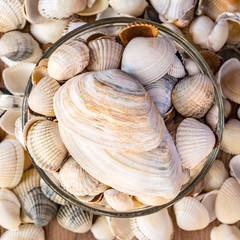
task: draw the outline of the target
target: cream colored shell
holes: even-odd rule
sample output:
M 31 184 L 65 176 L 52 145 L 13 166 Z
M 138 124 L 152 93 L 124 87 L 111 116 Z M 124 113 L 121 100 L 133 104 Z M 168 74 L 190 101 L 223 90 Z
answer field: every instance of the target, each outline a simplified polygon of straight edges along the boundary
M 217 128 L 217 126 L 219 119 L 219 109 L 217 105 L 218 104 L 214 104 L 211 108 L 206 115 L 206 121 L 211 128 L 213 129 Z
M 220 224 L 222 225 L 216 226 L 211 230 L 210 236 L 211 240 L 224 240 L 228 239 L 235 240 L 239 240 L 240 238 L 240 229 L 235 226 L 231 226 L 224 224 Z
M 231 176 L 235 177 L 235 178 L 240 185 L 240 155 L 237 155 L 235 156 L 230 160 L 229 164 L 230 172 Z

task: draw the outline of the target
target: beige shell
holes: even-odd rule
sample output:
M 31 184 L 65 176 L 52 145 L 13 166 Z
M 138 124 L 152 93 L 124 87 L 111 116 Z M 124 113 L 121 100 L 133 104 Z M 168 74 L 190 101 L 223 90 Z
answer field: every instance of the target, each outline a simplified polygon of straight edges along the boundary
M 156 206 L 163 205 L 171 201 L 172 200 L 174 199 L 166 199 L 162 197 L 153 197 L 138 195 L 140 196 L 134 196 L 136 200 L 144 204 Z
M 132 17 L 132 16 L 125 14 L 120 14 L 115 11 L 114 11 L 112 7 L 108 7 L 106 10 L 98 14 L 97 13 L 96 20 L 98 20 L 107 18 L 116 17 Z
M 69 204 L 68 205 L 62 206 L 60 208 L 57 215 L 57 220 L 60 225 L 64 228 L 76 233 L 84 233 L 90 230 L 92 226 L 92 222 L 93 214 L 73 205 Z
M 197 64 L 191 59 L 185 59 L 184 66 L 185 64 L 185 68 L 189 76 L 193 76 L 199 74 L 200 72 L 200 70 Z
M 168 213 L 168 209 L 164 209 L 160 211 L 146 216 L 143 216 L 130 219 L 131 224 L 131 228 L 135 236 L 139 239 L 157 239 L 172 240 L 174 232 L 173 225 L 171 218 Z
M 0 3 L 0 32 L 6 32 L 17 29 L 23 29 L 26 23 L 26 19 L 25 19 L 22 11 L 22 7 L 21 3 L 17 0 L 11 0 L 13 1 L 6 0 L 2 0 Z
M 220 189 L 220 188 L 222 184 L 228 177 L 228 172 L 225 167 L 223 162 L 220 160 L 215 160 L 213 164 L 208 172 L 205 177 L 204 186 L 204 190 L 207 192 L 214 190 Z
M 32 165 L 31 159 L 30 158 L 27 152 L 25 150 L 24 152 L 24 157 L 25 155 L 24 164 L 24 171 L 25 171 L 31 167 Z
M 240 185 L 240 155 L 237 155 L 235 156 L 231 159 L 229 163 L 230 173 L 234 178 L 235 176 L 235 178 Z
M 239 202 L 240 196 L 240 186 L 237 181 L 233 178 L 228 178 L 223 184 L 220 189 L 216 199 L 215 208 L 215 212 L 218 220 L 223 223 L 229 224 L 233 224 L 240 220 L 240 200 Z
M 235 155 L 240 154 L 240 141 L 239 137 L 240 131 L 240 121 L 236 119 L 230 119 L 225 125 L 223 132 L 223 137 L 221 146 L 221 150 L 228 153 L 233 154 Z
M 217 128 L 217 126 L 219 119 L 219 109 L 217 105 L 218 104 L 214 104 L 211 108 L 206 115 L 206 121 L 209 126 L 213 129 Z
M 15 122 L 15 129 L 14 134 L 16 137 L 16 138 L 20 143 L 25 150 L 24 137 L 23 139 L 22 124 L 22 116 L 20 116 L 20 118 L 19 116 Z
M 211 240 L 224 240 L 228 239 L 235 240 L 239 240 L 240 238 L 240 229 L 235 226 L 231 226 L 224 224 L 220 224 L 219 226 L 215 226 L 211 231 L 210 236 Z
M 172 64 L 171 68 L 169 69 L 168 74 L 172 76 L 177 78 L 181 78 L 185 76 L 186 74 L 185 69 L 179 58 L 176 55 L 174 61 Z
M 81 16 L 90 16 L 98 14 L 102 12 L 107 9 L 109 5 L 108 0 L 96 0 L 98 1 L 94 0 L 93 1 L 88 0 L 88 6 L 82 11 L 81 11 L 77 13 Z M 91 3 L 92 2 L 94 3 Z
M 206 161 L 208 156 L 214 148 L 215 142 L 215 137 L 213 133 L 210 128 L 206 125 L 192 118 L 185 118 L 180 124 L 177 130 L 176 139 L 176 145 L 181 161 L 183 167 L 191 169 L 195 168 L 202 164 Z
M 130 41 L 124 50 L 123 54 L 122 61 L 121 69 L 126 72 L 136 77 L 140 81 L 142 85 L 146 85 L 152 83 L 156 81 L 165 75 L 170 69 L 175 59 L 175 48 L 171 42 L 165 37 L 147 38 L 140 37 L 136 37 Z
M 21 224 L 20 215 L 20 210 L 21 206 L 17 198 L 14 193 L 6 189 L 0 189 L 0 210 L 1 214 L 0 221 L 0 225 L 5 228 L 10 230 L 14 230 L 18 229 L 19 225 Z
M 45 77 L 49 77 L 47 66 L 44 66 L 40 65 L 40 64 L 42 60 L 39 63 L 39 65 L 35 67 L 34 68 L 32 72 L 32 83 L 33 85 L 37 85 L 37 84 L 41 79 Z
M 1 164 L 0 173 L 0 187 L 3 188 L 13 188 L 19 183 L 23 173 L 24 161 L 24 151 L 21 145 L 17 140 L 11 139 L 6 139 L 8 140 L 3 140 L 0 144 L 0 166 Z
M 30 224 L 23 224 L 25 225 L 20 225 L 19 230 L 15 231 L 7 231 L 1 236 L 1 240 L 14 240 L 18 239 L 19 240 L 40 240 L 45 240 L 45 236 L 43 228 L 35 226 L 36 225 Z
M 177 111 L 182 115 L 186 117 L 190 117 L 199 118 L 203 117 L 211 107 L 213 103 L 214 97 L 214 88 L 212 83 L 210 79 L 206 75 L 202 74 L 199 74 L 194 76 L 186 77 L 180 81 L 175 87 L 172 92 L 172 102 Z
M 81 41 L 78 39 L 73 39 L 66 42 L 56 49 L 52 55 L 50 56 L 48 64 L 48 69 L 49 75 L 53 78 L 57 80 L 66 80 L 74 76 L 84 70 L 84 68 L 88 65 L 89 61 L 89 50 L 87 46 Z

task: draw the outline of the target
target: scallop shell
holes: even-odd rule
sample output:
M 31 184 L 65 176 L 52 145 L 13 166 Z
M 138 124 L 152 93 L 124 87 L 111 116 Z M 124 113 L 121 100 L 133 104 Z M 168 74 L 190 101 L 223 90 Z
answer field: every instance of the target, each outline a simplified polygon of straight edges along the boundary
M 218 71 L 221 65 L 221 57 L 212 51 L 207 50 L 203 50 L 201 51 L 200 52 L 200 53 L 204 59 L 207 63 L 214 74 Z
M 126 72 L 134 76 L 144 85 L 152 83 L 156 81 L 162 77 L 168 72 L 172 65 L 174 61 L 175 57 L 175 48 L 169 40 L 165 37 L 149 38 L 138 37 L 131 40 L 124 50 L 123 54 L 122 61 L 121 69 Z
M 73 39 L 66 42 L 56 49 L 52 55 L 50 56 L 48 64 L 48 69 L 49 75 L 53 78 L 57 80 L 66 80 L 74 76 L 84 70 L 84 68 L 88 65 L 89 61 L 89 50 L 87 46 L 81 41 L 78 39 Z
M 213 164 L 208 172 L 205 177 L 204 186 L 204 190 L 207 192 L 214 190 L 220 189 L 220 188 L 223 183 L 228 177 L 228 172 L 225 167 L 222 161 L 220 160 L 215 160 Z
M 240 195 L 240 186 L 234 178 L 228 178 L 223 184 L 220 189 L 216 199 L 215 208 L 216 215 L 218 220 L 223 223 L 229 224 L 233 224 L 240 220 L 240 201 L 239 203 Z
M 180 124 L 177 130 L 176 139 L 176 145 L 179 155 L 181 159 L 182 166 L 186 168 L 191 169 L 195 168 L 204 163 L 209 155 L 213 149 L 215 144 L 215 137 L 213 133 L 210 128 L 206 125 L 192 118 L 185 118 Z
M 171 218 L 168 213 L 168 209 L 164 209 L 160 211 L 149 215 L 130 219 L 131 224 L 131 228 L 135 236 L 139 239 L 147 239 L 156 240 L 158 239 L 171 240 L 173 237 L 174 232 L 173 225 Z
M 90 230 L 92 226 L 92 222 L 93 214 L 89 212 L 85 211 L 78 207 L 77 206 L 68 204 L 70 205 L 61 206 L 58 212 L 57 216 L 57 220 L 60 225 L 64 228 L 76 233 L 84 233 Z
M 115 69 L 120 67 L 120 64 L 122 56 L 123 50 L 123 46 L 112 39 L 108 39 L 103 37 L 103 38 L 98 39 L 91 41 L 88 45 L 90 52 L 90 60 L 87 69 L 91 71 L 95 71 L 111 69 Z
M 185 59 L 185 63 L 183 64 L 185 64 L 185 68 L 189 76 L 193 76 L 199 74 L 200 74 L 200 70 L 197 64 L 191 59 Z
M 55 171 L 61 167 L 67 154 L 67 151 L 62 141 L 60 136 L 58 127 L 58 123 L 39 118 L 31 119 L 25 126 L 24 131 L 24 136 L 26 145 L 31 156 L 39 167 L 45 170 L 50 171 Z
M 19 225 L 21 224 L 20 215 L 20 210 L 21 206 L 15 194 L 10 191 L 6 189 L 0 189 L 0 210 L 1 212 L 0 225 L 5 228 L 10 230 L 14 230 L 18 229 Z
M 183 65 L 177 56 L 175 56 L 174 62 L 172 64 L 171 68 L 169 69 L 168 74 L 176 78 L 181 78 L 185 76 L 186 74 L 185 69 Z
M 218 104 L 214 104 L 211 108 L 206 115 L 206 121 L 208 124 L 212 129 L 216 129 L 217 127 L 217 126 L 219 119 L 219 109 L 217 105 Z
M 45 240 L 44 232 L 43 228 L 35 226 L 36 225 L 30 224 L 23 224 L 25 225 L 20 225 L 19 230 L 15 231 L 7 231 L 1 236 L 1 240 L 17 240 L 15 239 L 21 240 L 25 239 L 30 240 L 36 240 L 34 239 L 41 240 Z
M 32 83 L 33 85 L 37 85 L 37 84 L 41 79 L 45 77 L 49 77 L 48 70 L 46 66 L 41 66 L 39 65 L 35 67 L 32 72 Z
M 166 199 L 162 197 L 153 197 L 138 195 L 140 196 L 134 196 L 136 200 L 144 204 L 155 206 L 163 205 L 173 200 L 174 199 Z
M 212 83 L 210 79 L 206 75 L 202 74 L 199 74 L 194 76 L 186 77 L 179 82 L 175 87 L 172 92 L 172 102 L 177 111 L 182 115 L 186 117 L 190 117 L 199 118 L 203 117 L 211 107 L 213 103 L 214 97 L 214 88 Z
M 231 226 L 224 224 L 220 224 L 219 226 L 215 226 L 211 231 L 210 236 L 211 240 L 224 240 L 228 239 L 235 240 L 239 240 L 240 238 L 240 230 L 236 227 L 238 226 Z
M 174 210 L 176 218 L 177 225 L 182 229 L 186 231 L 193 231 L 202 229 L 206 227 L 207 227 L 210 222 L 210 218 L 208 212 L 208 211 L 205 206 L 196 199 L 192 197 L 186 197 L 181 200 L 175 204 L 174 205 Z
M 87 6 L 83 11 L 78 12 L 79 15 L 82 16 L 90 16 L 95 15 L 102 12 L 107 9 L 109 5 L 108 0 L 96 0 L 98 1 L 94 1 L 94 3 L 90 4 L 90 6 Z M 88 5 L 89 5 L 89 1 L 89 0 L 88 1 Z
M 2 0 L 0 3 L 0 10 L 1 8 L 0 15 L 0 32 L 7 32 L 16 29 L 23 29 L 26 23 L 26 19 L 25 19 L 23 14 L 22 9 L 21 3 L 17 0 L 7 1 L 9 0 Z
M 17 140 L 11 139 L 6 139 L 8 140 L 3 140 L 0 144 L 0 166 L 1 164 L 0 173 L 0 187 L 3 188 L 13 188 L 19 183 L 23 173 L 24 159 L 24 151 L 20 144 Z
M 231 159 L 229 163 L 230 173 L 234 178 L 235 176 L 235 178 L 240 185 L 240 155 L 236 155 L 238 156 L 235 156 Z

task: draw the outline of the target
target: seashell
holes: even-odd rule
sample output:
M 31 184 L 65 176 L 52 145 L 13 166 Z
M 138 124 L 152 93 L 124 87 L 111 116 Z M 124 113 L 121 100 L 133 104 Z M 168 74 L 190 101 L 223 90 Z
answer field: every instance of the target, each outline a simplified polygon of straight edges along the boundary
M 237 114 L 239 120 L 240 118 L 240 106 L 237 111 Z M 224 112 L 225 110 L 225 104 L 224 106 Z
M 181 78 L 185 76 L 186 74 L 185 70 L 183 65 L 177 56 L 175 56 L 174 62 L 173 62 L 171 67 L 168 72 L 168 74 L 176 78 Z
M 102 216 L 98 217 L 92 226 L 91 231 L 95 238 L 99 240 L 114 240 L 115 236 L 113 235 L 111 231 L 107 220 L 105 216 Z
M 25 150 L 24 152 L 24 158 L 25 156 L 24 161 L 24 169 L 23 170 L 25 171 L 31 167 L 32 165 L 32 163 L 28 154 Z
M 42 23 L 36 24 L 31 24 L 30 29 L 31 33 L 39 42 L 43 44 L 52 43 L 56 42 L 56 41 L 62 37 L 62 33 L 67 26 L 67 25 L 69 21 L 68 19 L 65 19 L 61 20 L 54 20 Z
M 20 225 L 19 230 L 15 231 L 10 231 L 10 230 L 3 233 L 2 237 L 1 235 L 1 240 L 17 240 L 15 239 L 22 240 L 26 240 L 24 239 L 31 240 L 36 240 L 34 239 L 41 240 L 45 240 L 44 232 L 43 228 L 35 226 L 36 225 L 30 224 L 23 224 L 25 225 Z
M 213 164 L 208 172 L 205 177 L 204 186 L 204 190 L 207 192 L 214 190 L 220 189 L 220 188 L 222 184 L 228 177 L 228 172 L 225 167 L 222 161 L 220 160 L 215 160 Z
M 57 122 L 48 121 L 43 118 L 34 118 L 28 122 L 25 126 L 24 131 L 24 137 L 26 145 L 31 156 L 39 167 L 45 170 L 50 171 L 55 171 L 61 167 L 67 154 L 67 151 L 62 141 L 60 136 Z
M 240 121 L 236 119 L 231 119 L 225 124 L 224 128 L 222 141 L 221 148 L 222 151 L 235 155 L 240 154 L 240 141 L 239 137 L 240 131 Z
M 191 59 L 185 59 L 185 63 L 184 61 L 185 68 L 189 76 L 193 76 L 199 74 L 200 74 L 200 70 L 197 64 Z
M 134 205 L 132 198 L 129 195 L 114 189 L 109 189 L 104 192 L 105 201 L 106 200 L 110 207 L 117 211 L 127 211 L 133 209 Z
M 231 176 L 235 177 L 235 178 L 240 185 L 240 155 L 236 155 L 238 156 L 234 156 L 230 161 L 229 164 L 230 172 Z
M 173 200 L 174 199 L 166 199 L 162 197 L 153 197 L 138 195 L 140 196 L 134 196 L 136 200 L 144 204 L 155 206 L 163 205 Z
M 191 169 L 195 168 L 204 163 L 209 155 L 213 149 L 215 144 L 215 137 L 213 133 L 210 128 L 206 125 L 192 118 L 185 118 L 180 124 L 177 130 L 176 139 L 176 145 L 179 155 L 181 159 L 182 166 L 186 168 Z
M 81 74 L 70 80 L 59 89 L 54 97 L 54 110 L 60 125 L 61 131 L 63 130 L 75 135 L 80 141 L 87 140 L 96 146 L 106 149 L 117 151 L 140 152 L 156 148 L 161 141 L 163 134 L 163 122 L 153 104 L 149 96 L 143 87 L 137 80 L 120 70 L 115 69 L 94 72 L 89 72 Z M 78 125 L 77 136 L 75 130 Z M 72 149 L 65 141 L 66 146 Z M 134 107 L 129 103 L 134 102 Z M 80 117 L 76 119 L 76 111 L 78 116 Z M 87 108 L 84 102 L 87 101 Z M 69 88 L 71 93 L 69 97 Z M 69 107 L 71 104 L 71 111 Z
M 211 108 L 206 115 L 206 121 L 211 128 L 213 129 L 217 128 L 217 126 L 219 118 L 219 109 L 217 105 L 218 104 L 214 104 Z
M 142 15 L 145 9 L 148 5 L 148 4 L 146 0 L 134 0 L 130 1 L 126 0 L 109 0 L 109 5 L 117 12 L 123 14 L 125 14 L 137 17 L 138 16 Z
M 177 83 L 177 79 L 175 77 L 168 75 L 164 75 L 164 76 L 155 82 L 145 86 L 145 88 L 150 96 L 157 109 L 161 116 L 165 115 L 171 107 L 172 103 L 171 100 L 171 96 L 172 90 L 176 84 Z
M 105 37 L 90 41 L 88 45 L 90 52 L 90 59 L 89 64 L 87 68 L 90 71 L 95 71 L 111 69 L 115 69 L 120 67 L 120 64 L 122 56 L 123 50 L 123 46 L 114 40 L 113 39 L 103 38 Z
M 168 111 L 167 113 L 163 115 L 163 117 L 165 124 L 171 121 L 175 116 L 175 112 L 176 112 L 173 106 Z
M 221 65 L 221 57 L 212 51 L 207 50 L 203 50 L 201 51 L 200 52 L 200 53 L 204 59 L 207 63 L 214 74 L 218 71 Z
M 3 140 L 0 144 L 0 166 L 1 164 L 0 173 L 0 187 L 3 188 L 9 188 L 9 189 L 13 188 L 19 183 L 23 173 L 24 159 L 24 151 L 20 144 L 17 140 L 11 139 L 5 139 L 7 140 Z
M 23 29 L 26 23 L 26 19 L 25 19 L 23 14 L 22 9 L 21 3 L 17 0 L 10 1 L 6 0 L 2 0 L 0 3 L 0 10 L 1 8 L 0 17 L 0 32 L 6 32 L 17 29 Z
M 221 187 L 217 196 L 215 206 L 215 210 L 216 216 L 219 221 L 223 223 L 229 224 L 233 224 L 240 220 L 240 201 L 239 203 L 240 195 L 240 186 L 234 178 L 227 178 Z
M 67 1 L 61 0 L 54 0 L 50 2 L 47 0 L 39 0 L 38 6 L 38 10 L 40 14 L 46 18 L 53 19 L 58 19 L 67 18 L 71 16 L 73 14 L 81 11 L 85 9 L 86 7 L 86 0 L 71 0 Z
M 160 24 L 166 27 L 175 32 L 183 37 L 184 37 L 183 33 L 182 32 L 177 26 L 173 24 L 168 22 L 163 22 L 165 23 Z
M 48 63 L 49 59 L 48 58 L 44 58 L 42 59 L 38 62 L 38 66 L 45 67 L 47 68 L 48 67 Z M 37 66 L 36 65 L 36 67 L 37 67 Z
M 78 19 L 76 20 L 70 20 L 65 28 L 62 33 L 62 37 L 63 36 L 77 28 L 86 24 L 87 23 L 81 20 L 82 19 Z
M 0 225 L 5 228 L 10 230 L 14 230 L 18 229 L 19 225 L 21 224 L 20 215 L 20 210 L 21 206 L 15 194 L 10 191 L 6 189 L 0 189 L 0 210 L 1 212 Z
M 2 73 L 3 74 L 2 76 L 6 87 L 12 94 L 17 95 L 24 95 L 25 89 L 27 85 L 28 81 L 35 64 L 31 63 L 23 62 L 8 68 L 4 69 Z
M 161 23 L 161 21 L 160 21 L 158 12 L 150 5 L 151 6 L 147 6 L 145 9 L 144 14 L 144 19 L 150 20 L 158 23 Z
M 45 77 L 49 77 L 48 70 L 46 66 L 41 66 L 39 65 L 35 67 L 34 68 L 32 72 L 32 83 L 33 85 L 37 85 L 37 84 L 41 79 Z
M 27 216 L 31 218 L 36 226 L 46 226 L 50 221 L 54 219 L 57 213 L 58 205 L 55 203 L 49 200 L 42 192 L 40 187 L 36 187 L 24 194 L 23 199 L 23 209 Z
M 138 37 L 131 40 L 124 50 L 122 60 L 122 64 L 121 69 L 126 72 L 136 77 L 140 81 L 142 85 L 146 85 L 152 83 L 156 81 L 165 75 L 169 70 L 175 58 L 175 48 L 169 40 L 165 37 L 149 38 Z M 148 66 L 148 68 L 145 67 Z
M 81 16 L 90 16 L 95 15 L 102 12 L 108 8 L 109 4 L 107 0 L 97 0 L 99 1 L 94 1 L 94 3 L 90 5 L 92 6 L 88 6 L 82 11 L 81 11 L 77 13 Z M 88 2 L 89 4 L 89 1 Z
M 95 189 L 96 189 L 99 184 L 99 182 L 86 172 L 71 156 L 64 164 L 61 168 L 59 172 L 60 182 L 64 189 L 65 189 L 69 192 L 74 195 L 81 196 L 88 195 Z
M 23 140 L 22 124 L 22 116 L 20 116 L 20 118 L 19 116 L 15 122 L 15 130 L 14 134 L 15 133 L 14 135 L 16 136 L 16 138 L 25 150 L 24 138 Z
M 190 179 L 191 179 L 190 170 L 185 168 L 182 168 L 182 183 L 181 184 L 182 186 L 188 183 L 189 183 Z
M 78 39 L 73 39 L 66 42 L 56 49 L 52 55 L 50 56 L 48 64 L 48 69 L 49 75 L 53 78 L 57 80 L 66 80 L 70 78 L 83 71 L 86 66 L 88 65 L 89 61 L 89 50 L 87 46 L 81 41 Z
M 192 197 L 185 197 L 174 205 L 174 211 L 176 218 L 177 225 L 182 229 L 186 231 L 193 231 L 202 229 L 206 227 L 207 227 L 210 222 L 210 218 L 208 212 L 208 211 L 205 206 L 196 199 Z
M 53 98 L 55 94 L 60 87 L 59 83 L 54 79 L 50 77 L 43 77 L 32 90 L 29 96 L 29 101 L 28 99 L 29 107 L 30 109 L 35 112 L 46 116 L 54 117 L 55 115 L 53 107 Z
M 131 16 L 126 14 L 122 14 L 118 13 L 111 8 L 113 7 L 108 7 L 107 9 L 102 12 L 97 14 L 96 19 L 97 20 L 108 18 L 115 17 L 133 17 Z
M 70 205 L 61 206 L 58 212 L 57 216 L 57 220 L 60 225 L 64 228 L 76 233 L 84 233 L 90 230 L 92 226 L 92 222 L 93 214 L 73 205 L 69 204 Z
M 41 189 L 43 193 L 47 198 L 56 203 L 60 205 L 66 205 L 67 203 L 68 202 L 64 199 L 53 190 L 52 189 L 52 188 L 48 186 L 46 182 L 42 179 L 41 178 L 40 183 Z
M 213 103 L 214 97 L 214 90 L 213 85 L 210 79 L 206 75 L 202 74 L 199 74 L 194 76 L 186 77 L 176 84 L 176 85 L 172 92 L 172 102 L 177 111 L 182 115 L 186 117 L 190 117 L 199 118 L 203 117 L 211 107 Z
M 240 239 L 240 230 L 236 227 L 238 226 L 231 226 L 224 224 L 220 224 L 219 226 L 215 226 L 211 231 L 210 236 L 211 240 L 223 240 L 227 239 L 236 240 Z
M 137 217 L 133 218 L 130 219 L 131 227 L 132 230 L 135 236 L 139 239 L 145 239 L 154 240 L 159 239 L 170 240 L 173 238 L 174 230 L 172 221 L 167 209 L 164 209 L 160 211 L 146 216 Z

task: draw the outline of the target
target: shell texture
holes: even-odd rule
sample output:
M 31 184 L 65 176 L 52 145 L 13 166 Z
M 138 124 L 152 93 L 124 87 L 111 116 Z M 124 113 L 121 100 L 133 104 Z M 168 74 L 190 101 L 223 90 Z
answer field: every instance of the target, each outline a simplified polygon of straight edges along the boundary
M 240 155 L 236 155 L 238 156 L 235 156 L 231 159 L 229 163 L 230 173 L 234 178 L 235 176 L 235 178 L 240 185 Z
M 95 15 L 102 12 L 107 9 L 109 5 L 108 0 L 97 0 L 99 1 L 94 1 L 94 3 L 90 5 L 93 5 L 91 6 L 87 6 L 83 11 L 77 13 L 81 16 L 90 16 Z M 89 0 L 88 1 L 88 5 L 89 5 Z
M 216 226 L 211 230 L 210 236 L 211 240 L 223 240 L 227 239 L 236 240 L 240 239 L 240 230 L 235 226 L 231 226 L 224 224 L 220 224 L 222 225 Z
M 33 85 L 37 85 L 37 84 L 41 79 L 45 77 L 49 77 L 47 66 L 41 66 L 39 65 L 35 67 L 34 68 L 32 72 L 32 83 Z
M 86 24 L 87 23 L 83 21 L 80 19 L 76 19 L 78 20 L 72 19 L 74 20 L 70 20 L 65 28 L 62 33 L 62 37 L 63 36 L 77 28 Z
M 200 74 L 200 70 L 197 64 L 191 59 L 185 59 L 185 63 L 183 64 L 185 64 L 185 68 L 189 76 L 193 76 L 199 74 Z
M 136 200 L 144 204 L 156 206 L 163 205 L 171 201 L 173 199 L 166 199 L 162 197 L 156 197 L 142 196 L 138 195 L 140 196 L 134 196 Z
M 182 32 L 177 26 L 173 24 L 168 22 L 163 22 L 165 23 L 160 24 L 170 29 L 175 32 L 184 37 L 184 36 Z
M 214 104 L 211 109 L 210 109 L 206 115 L 206 121 L 211 128 L 213 129 L 217 128 L 217 126 L 219 118 L 219 109 L 217 105 L 218 104 Z
M 204 59 L 207 63 L 214 74 L 218 71 L 221 65 L 221 57 L 217 54 L 212 51 L 207 50 L 204 50 L 200 51 L 200 53 Z
M 24 139 L 23 139 L 22 124 L 22 116 L 20 116 L 20 118 L 19 116 L 15 122 L 15 129 L 14 134 L 15 132 L 14 136 L 15 135 L 17 140 L 19 141 L 23 148 L 24 147 L 25 149 Z
M 98 14 L 97 13 L 96 20 L 98 20 L 107 18 L 116 17 L 124 17 L 124 16 L 128 17 L 132 17 L 132 16 L 125 14 L 120 14 L 115 11 L 114 11 L 112 7 L 108 7 L 107 9 L 102 12 Z
M 179 58 L 176 55 L 173 63 L 170 69 L 169 68 L 168 74 L 176 78 L 181 78 L 185 76 L 186 74 L 185 69 Z

